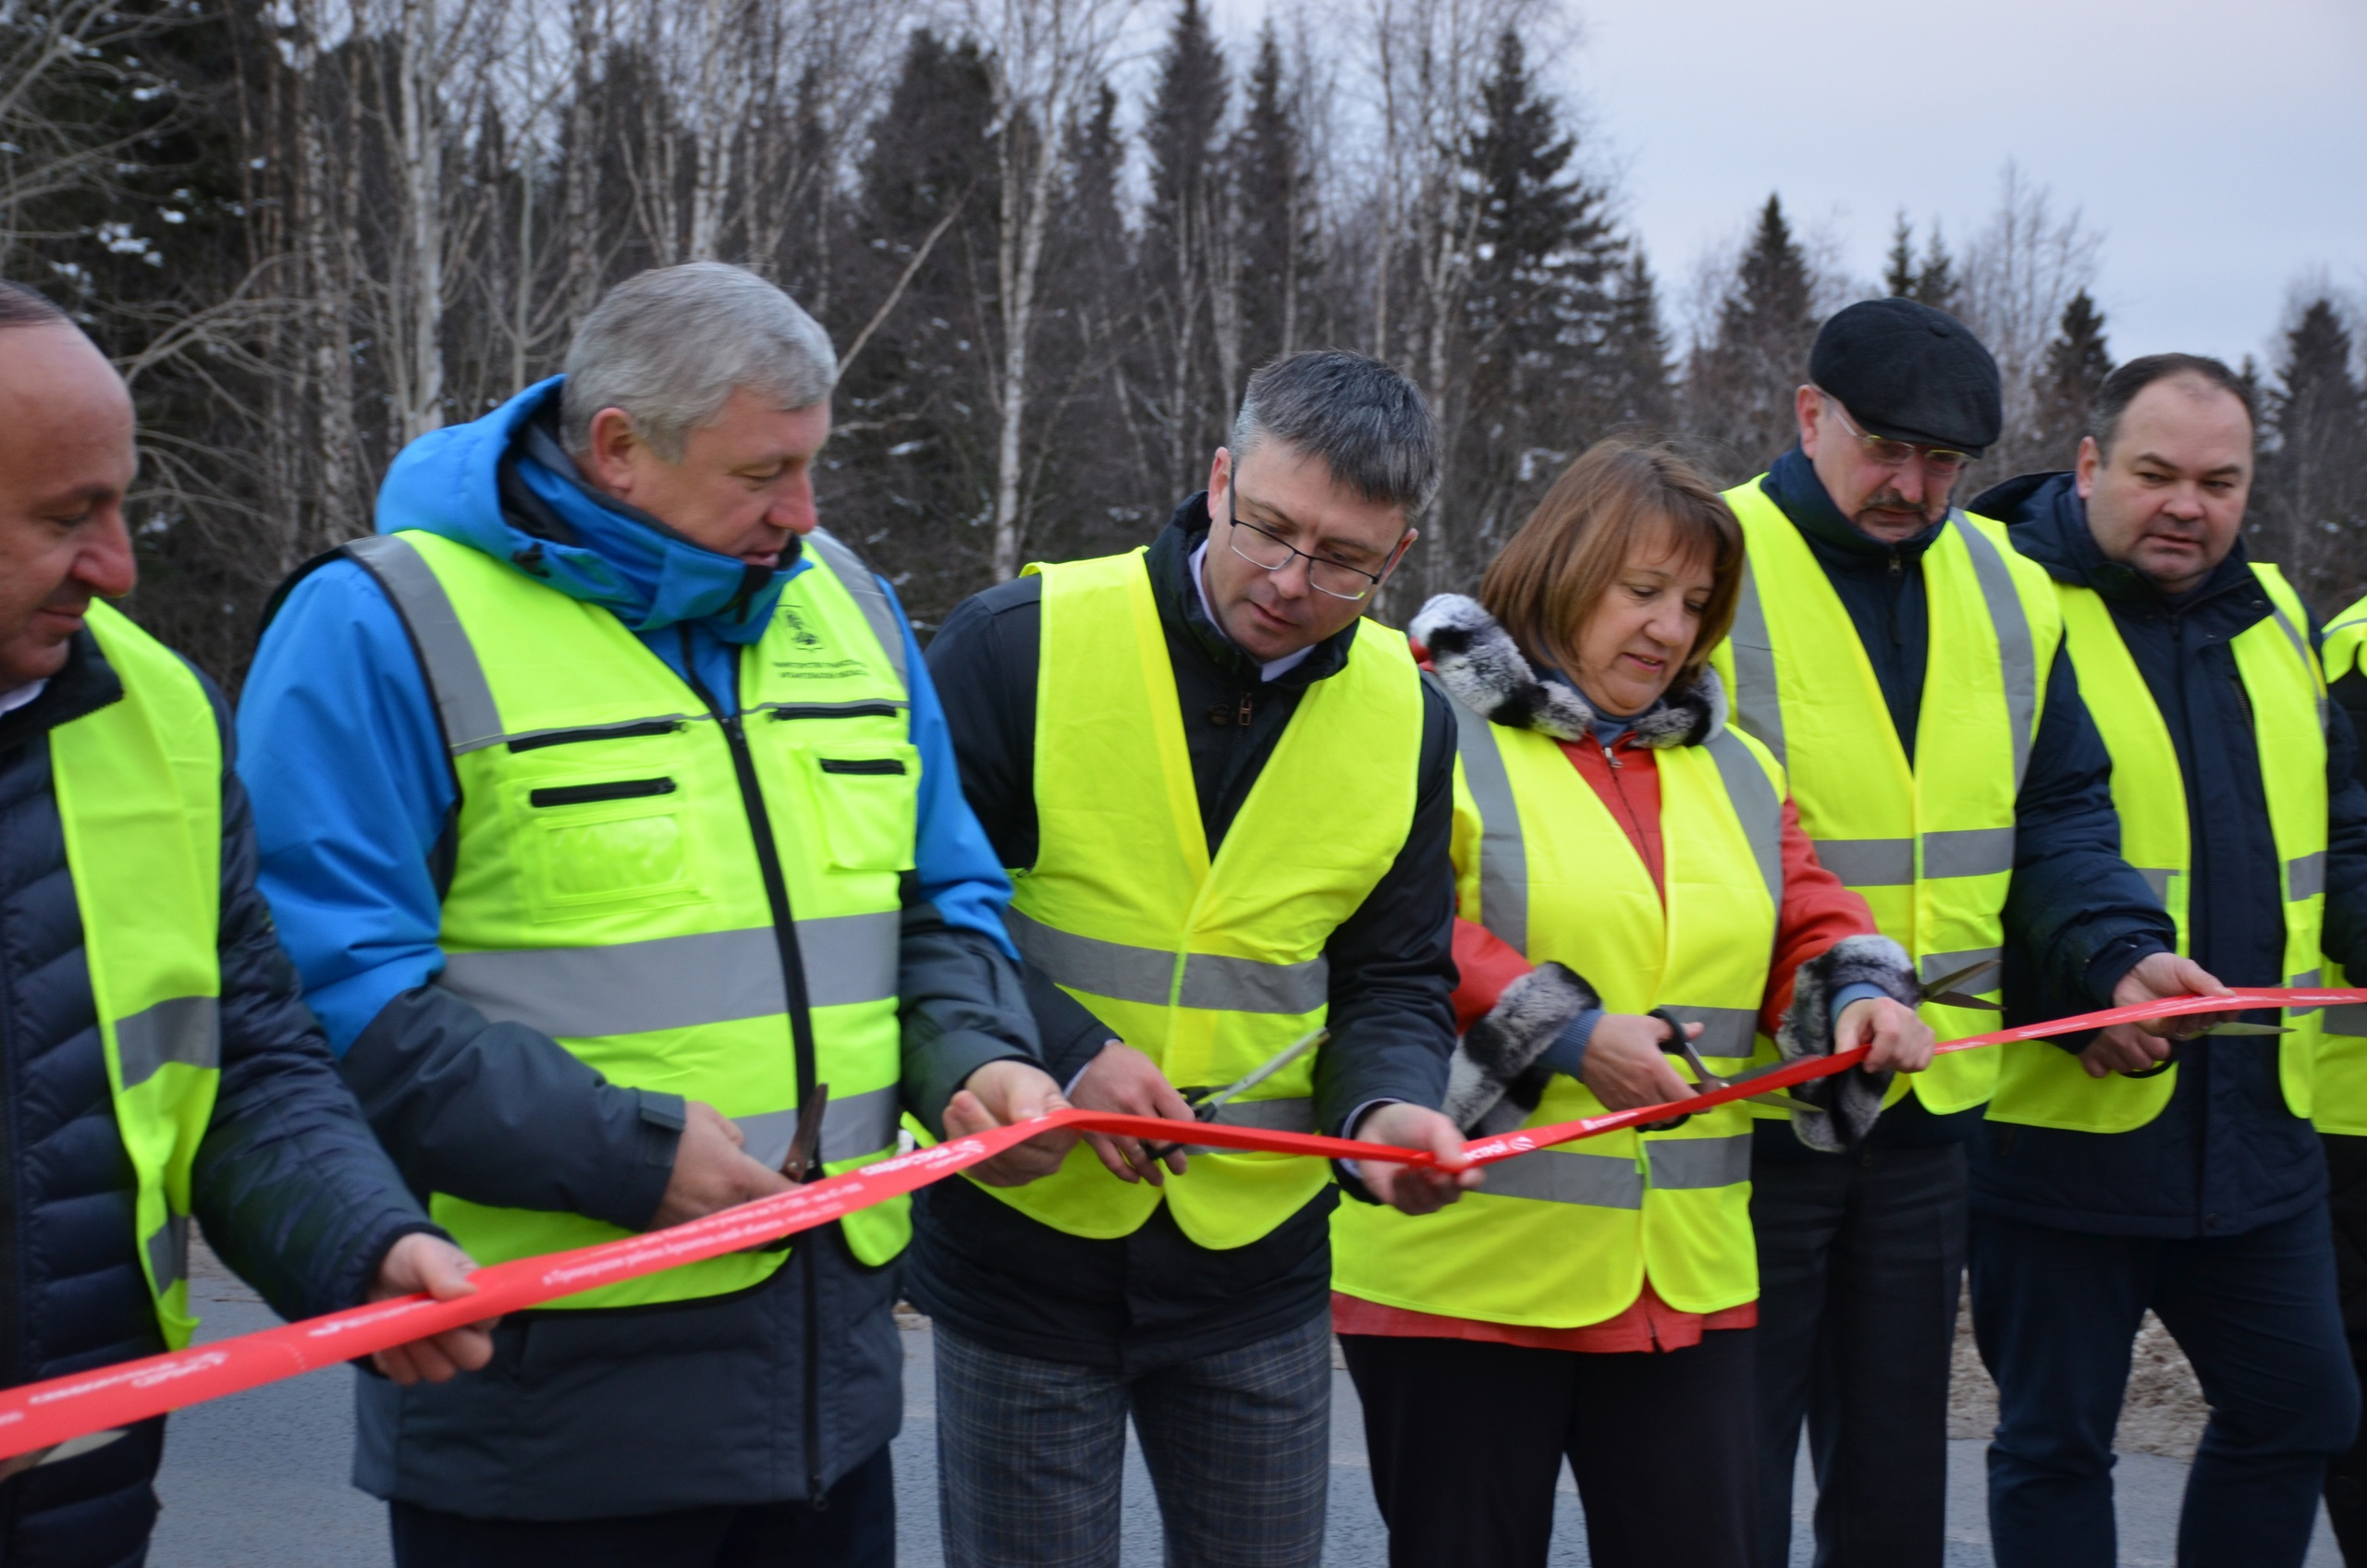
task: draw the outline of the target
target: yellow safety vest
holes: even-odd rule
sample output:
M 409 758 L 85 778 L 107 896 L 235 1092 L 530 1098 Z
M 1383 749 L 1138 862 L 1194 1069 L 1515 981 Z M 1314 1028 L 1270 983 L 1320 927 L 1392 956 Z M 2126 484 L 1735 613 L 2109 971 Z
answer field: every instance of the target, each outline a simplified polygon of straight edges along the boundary
M 721 717 L 611 613 L 547 587 L 478 550 L 421 531 L 378 536 L 348 545 L 403 615 L 433 694 L 460 796 L 453 875 L 442 906 L 443 986 L 497 1022 L 520 1022 L 550 1036 L 612 1083 L 703 1100 L 741 1123 L 752 1156 L 778 1167 L 792 1137 L 802 1079 L 828 1085 L 820 1154 L 831 1174 L 893 1154 L 900 1113 L 900 876 L 914 865 L 919 755 L 910 743 L 901 637 L 885 594 L 853 554 L 818 530 L 804 541 L 809 567 L 785 584 L 765 633 L 740 654 L 739 715 Z M 482 1263 L 584 1245 L 627 1233 L 575 1213 L 496 1207 L 437 1193 L 431 1212 Z M 602 1307 L 684 1301 L 746 1288 L 770 1276 L 788 1254 L 754 1250 L 567 1298 L 561 1307 Z M 898 1199 L 841 1220 L 851 1251 L 870 1265 L 889 1262 L 910 1238 L 907 1200 Z M 808 1004 L 816 1060 L 799 1063 L 787 978 L 793 950 Z
M 2307 612 L 2275 567 L 2254 565 L 2272 613 L 2234 639 L 2231 647 L 2250 711 L 2286 900 L 2285 973 L 2294 986 L 2319 984 L 2327 824 L 2324 686 L 2306 637 Z M 2123 857 L 2143 876 L 2177 925 L 2178 952 L 2188 952 L 2191 837 L 2181 768 L 2166 725 L 2103 600 L 2093 590 L 2057 583 L 2069 650 L 2085 700 L 2112 757 L 2112 793 L 2121 824 Z M 2095 1133 L 2127 1132 L 2153 1121 L 2171 1097 L 2177 1067 L 2141 1077 L 2091 1078 L 2075 1056 L 2050 1042 L 2034 1040 L 2000 1048 L 1999 1083 L 1987 1114 L 1992 1120 Z M 2298 1011 L 2289 1020 L 2296 1029 L 2280 1046 L 2280 1080 L 2287 1103 L 2296 1115 L 2310 1115 L 2312 1062 L 2317 1047 L 2316 1018 Z
M 2367 1005 L 2349 1004 L 2323 1010 L 2320 1019 L 2320 1047 L 2314 1069 L 2313 1121 L 2322 1133 L 2367 1136 Z M 2367 598 L 2340 612 L 2325 631 L 2320 649 L 2324 678 L 2328 686 L 2367 664 Z M 2349 981 L 2343 965 L 2327 962 L 2324 972 L 2329 986 L 2347 987 Z
M 1880 930 L 1911 953 L 1926 981 L 2002 956 L 2002 913 L 2015 861 L 2016 805 L 2042 711 L 2046 675 L 2062 640 L 2061 617 L 2044 571 L 2012 550 L 1999 523 L 1955 510 L 1921 558 L 1930 631 L 1914 759 L 1906 755 L 1851 618 L 1799 531 L 1755 480 L 1724 493 L 1745 532 L 1748 558 L 1733 632 L 1713 656 L 1733 697 L 1735 725 L 1763 743 L 1783 766 L 1821 864 L 1865 900 Z M 1968 1109 L 1988 1098 L 1996 1075 L 1993 1052 L 1944 1056 L 1923 1073 L 1895 1079 L 1889 1099 L 1912 1092 L 1938 1114 Z M 1994 1012 L 1927 1002 L 1919 1013 L 1944 1040 L 1996 1027 Z M 2002 977 L 1995 967 L 1959 988 L 1978 998 L 1997 994 Z M 1760 1039 L 1760 1060 L 1775 1060 L 1773 1043 Z
M 136 1178 L 135 1236 L 163 1337 L 171 1349 L 188 1345 L 199 1319 L 190 1311 L 186 1279 L 191 1171 L 217 1096 L 220 1055 L 218 932 L 223 758 L 217 719 L 200 682 L 179 658 L 108 606 L 92 604 L 86 623 L 125 690 L 122 700 L 61 726 L 50 733 L 53 777 L 118 1130 Z
M 1419 765 L 1423 698 L 1403 635 L 1364 621 L 1343 670 L 1308 686 L 1211 862 L 1194 781 L 1171 665 L 1142 551 L 1029 570 L 1044 578 L 1034 786 L 1041 845 L 1036 865 L 1016 872 L 1010 933 L 1029 960 L 1183 1088 L 1220 1087 L 1242 1077 L 1326 1020 L 1330 998 L 1326 943 L 1393 864 L 1411 828 Z M 1044 1223 L 1073 1235 L 1106 1239 L 1133 1233 L 1163 1200 L 1188 1238 L 1208 1248 L 1233 1248 L 1261 1238 L 1315 1197 L 1330 1179 L 1323 1162 L 1274 1154 L 1199 1151 L 1163 1188 L 1119 1182 L 1081 1145 L 1054 1175 L 1017 1189 L 982 1189 Z M 1292 1131 L 1312 1131 L 1313 1053 L 1223 1108 L 1223 1122 Z
M 1459 912 L 1538 962 L 1562 961 L 1596 987 L 1606 1011 L 1637 1014 L 1659 1006 L 1705 1027 L 1697 1047 L 1713 1072 L 1738 1071 L 1750 1055 L 1772 954 L 1781 901 L 1782 773 L 1760 746 L 1727 729 L 1702 745 L 1658 750 L 1666 900 L 1623 828 L 1551 736 L 1493 724 L 1459 704 L 1455 834 Z M 1646 1281 L 1677 1309 L 1707 1314 L 1757 1298 L 1756 1250 L 1749 1215 L 1751 1120 L 1745 1106 L 1730 1104 L 1662 1133 L 1617 1132 L 1566 1148 L 1541 1149 L 1488 1167 L 1485 1185 L 1443 1212 L 1416 1219 L 1367 1204 L 1344 1206 L 1333 1216 L 1334 1288 L 1348 1294 L 1423 1313 L 1560 1329 L 1606 1321 L 1633 1305 Z M 1579 1082 L 1557 1073 L 1526 1126 L 1600 1115 L 1603 1104 Z

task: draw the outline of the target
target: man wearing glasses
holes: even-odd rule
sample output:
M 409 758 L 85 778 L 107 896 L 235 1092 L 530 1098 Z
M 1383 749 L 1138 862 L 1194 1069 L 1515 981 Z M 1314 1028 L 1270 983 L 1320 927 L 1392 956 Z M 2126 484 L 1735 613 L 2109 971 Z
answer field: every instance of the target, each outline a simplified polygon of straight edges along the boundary
M 2144 881 L 2120 859 L 2107 756 L 2061 650 L 2062 616 L 2045 572 L 2015 553 L 2000 525 L 1950 507 L 1955 484 L 2002 428 L 1999 372 L 1988 351 L 1949 314 L 1893 298 L 1849 306 L 1822 327 L 1797 399 L 1799 442 L 1762 476 L 1726 494 L 1745 530 L 1749 563 L 1733 632 L 1718 655 L 1738 725 L 1775 752 L 1821 863 L 1865 899 L 1881 928 L 1914 953 L 1930 993 L 1921 1015 L 1944 1040 L 1994 1028 L 2007 938 L 2052 996 L 2105 1007 L 2219 986 L 2173 949 L 2176 932 Z M 1880 1118 L 1811 1148 L 1772 1110 L 1758 1129 L 1752 1199 L 1760 1275 L 1758 1392 L 1762 1436 L 1759 1563 L 1788 1562 L 1793 1474 L 1805 1419 L 1817 1478 L 1817 1561 L 1828 1568 L 1938 1568 L 1944 1549 L 1948 1380 L 1966 1245 L 1966 1143 L 1995 1083 L 1994 1053 L 1969 1052 L 1888 1086 Z
M 930 647 L 968 797 L 1017 886 L 1008 926 L 1024 955 L 1049 1067 L 1080 1107 L 1355 1136 L 1453 1155 L 1461 1137 L 1436 1110 L 1453 1043 L 1451 831 L 1454 730 L 1445 701 L 1420 681 L 1401 636 L 1358 618 L 1416 537 L 1409 521 L 1436 484 L 1439 435 L 1417 388 L 1385 365 L 1347 353 L 1302 353 L 1259 370 L 1208 482 L 1146 551 L 1036 569 L 958 607 Z M 951 1564 L 1117 1563 L 1126 1423 L 1131 1414 L 1161 1504 L 1169 1563 L 1294 1568 L 1320 1562 L 1329 1477 L 1329 1224 L 1338 1195 L 1330 1170 L 1311 1160 L 1196 1150 L 1184 1131 L 1171 1146 L 1096 1137 L 1026 1199 L 959 1180 L 931 1190 L 919 1213 L 908 1291 L 934 1317 L 946 1557 Z M 1427 1213 L 1477 1180 L 1370 1164 L 1341 1177 L 1354 1197 Z

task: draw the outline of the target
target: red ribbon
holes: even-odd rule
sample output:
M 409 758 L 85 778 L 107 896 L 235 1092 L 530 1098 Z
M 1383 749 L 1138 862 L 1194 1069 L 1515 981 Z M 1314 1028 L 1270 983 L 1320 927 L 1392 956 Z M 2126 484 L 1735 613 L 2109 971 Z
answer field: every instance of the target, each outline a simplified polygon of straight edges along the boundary
M 947 1142 L 670 1228 L 573 1250 L 484 1267 L 472 1275 L 476 1293 L 449 1303 L 412 1294 L 228 1340 L 0 1391 L 0 1460 L 359 1357 L 478 1321 L 794 1234 L 932 1183 L 1057 1127 L 1169 1141 L 1179 1134 L 1174 1121 L 1067 1109 L 1037 1120 Z M 1849 1070 L 1867 1055 L 1863 1048 L 1798 1060 L 1756 1078 L 1677 1101 L 1472 1141 L 1464 1146 L 1466 1164 L 1484 1165 L 1542 1148 L 1716 1106 Z M 2148 1003 L 1955 1040 L 1939 1047 L 1953 1052 L 2156 1018 L 2255 1009 L 2367 1003 L 2367 989 L 2260 989 Z M 1191 1126 L 1189 1143 L 1204 1146 L 1438 1167 L 1429 1152 L 1355 1141 L 1209 1123 Z

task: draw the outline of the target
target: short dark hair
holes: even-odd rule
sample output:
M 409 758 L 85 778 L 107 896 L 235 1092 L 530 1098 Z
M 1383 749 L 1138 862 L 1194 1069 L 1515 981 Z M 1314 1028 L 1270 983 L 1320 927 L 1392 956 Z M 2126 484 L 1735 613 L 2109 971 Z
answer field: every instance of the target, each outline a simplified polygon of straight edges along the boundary
M 59 307 L 39 292 L 19 284 L 0 279 L 0 330 L 51 325 L 73 325 L 70 317 Z
M 2243 407 L 2249 423 L 2257 431 L 2259 417 L 2256 394 L 2251 385 L 2221 361 L 2212 357 L 2182 353 L 2161 353 L 2134 359 L 2114 370 L 2100 386 L 2091 405 L 2089 435 L 2096 441 L 2100 454 L 2108 457 L 2123 414 L 2140 393 L 2156 383 L 2182 375 L 2197 378 L 2236 398 Z
M 1354 489 L 1371 502 L 1396 506 L 1410 516 L 1429 501 L 1439 481 L 1441 437 L 1420 389 L 1398 371 L 1378 360 L 1340 349 L 1300 352 L 1267 362 L 1251 375 L 1229 442 L 1235 466 L 1269 435 L 1326 463 L 1334 480 Z

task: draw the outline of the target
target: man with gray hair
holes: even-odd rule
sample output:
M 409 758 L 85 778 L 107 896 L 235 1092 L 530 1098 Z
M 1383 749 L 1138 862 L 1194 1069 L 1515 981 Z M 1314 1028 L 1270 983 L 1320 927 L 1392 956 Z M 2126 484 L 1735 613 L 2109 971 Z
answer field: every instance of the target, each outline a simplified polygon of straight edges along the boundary
M 641 275 L 605 298 L 580 328 L 566 370 L 480 421 L 423 436 L 398 458 L 378 497 L 377 533 L 312 563 L 280 594 L 244 694 L 242 774 L 256 803 L 265 888 L 314 1006 L 377 1133 L 441 1224 L 485 1262 L 546 1253 L 685 1220 L 893 1153 L 902 1113 L 950 1135 L 1057 1109 L 1000 918 L 1010 887 L 961 793 L 944 718 L 911 632 L 888 587 L 816 521 L 811 470 L 829 430 L 835 361 L 826 333 L 780 290 L 738 268 L 700 263 Z M 439 1568 L 803 1562 L 890 1568 L 895 1518 L 887 1445 L 901 1417 L 894 1265 L 911 1229 L 899 1201 L 795 1239 L 578 1295 L 500 1325 L 489 1370 L 427 1397 L 371 1378 L 360 1382 L 356 1484 L 390 1501 L 396 1561 Z M 981 1179 L 1015 1182 L 1054 1168 L 1073 1139 L 1000 1156 Z
M 1004 865 L 1021 868 L 1010 920 L 1053 1072 L 1081 1107 L 1346 1135 L 1456 1156 L 1461 1135 L 1437 1110 L 1454 1039 L 1452 986 L 1453 721 L 1443 697 L 1422 683 L 1401 634 L 1358 618 L 1416 538 L 1410 521 L 1436 484 L 1438 432 L 1417 389 L 1385 364 L 1343 352 L 1312 352 L 1273 362 L 1254 374 L 1229 447 L 1147 551 L 1042 568 L 966 601 L 931 644 L 967 791 Z M 1295 1568 L 1320 1561 L 1329 1481 L 1331 1174 L 1315 1161 L 1193 1148 L 1184 1131 L 1164 1147 L 1098 1136 L 1072 1151 L 1060 1173 L 1020 1193 L 954 1180 L 928 1191 L 920 1208 L 909 1289 L 934 1318 L 945 1552 L 956 1568 L 1118 1562 L 1125 1426 L 1131 1414 L 1159 1498 L 1170 1565 Z M 1419 1214 L 1451 1201 L 1478 1177 L 1374 1163 L 1342 1176 L 1352 1195 Z

